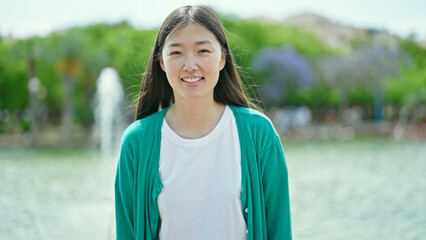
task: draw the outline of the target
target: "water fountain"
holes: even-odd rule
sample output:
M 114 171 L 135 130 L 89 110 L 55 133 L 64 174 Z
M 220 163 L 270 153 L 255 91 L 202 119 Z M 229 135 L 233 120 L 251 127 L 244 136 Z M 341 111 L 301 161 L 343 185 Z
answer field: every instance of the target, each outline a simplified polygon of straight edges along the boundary
M 121 84 L 119 75 L 115 69 L 111 67 L 103 69 L 96 83 L 97 89 L 95 97 L 94 113 L 95 119 L 95 131 L 94 129 L 95 139 L 99 140 L 102 158 L 109 158 L 114 157 L 116 152 L 119 148 L 119 141 L 124 128 L 124 120 L 123 116 L 124 102 L 124 90 Z

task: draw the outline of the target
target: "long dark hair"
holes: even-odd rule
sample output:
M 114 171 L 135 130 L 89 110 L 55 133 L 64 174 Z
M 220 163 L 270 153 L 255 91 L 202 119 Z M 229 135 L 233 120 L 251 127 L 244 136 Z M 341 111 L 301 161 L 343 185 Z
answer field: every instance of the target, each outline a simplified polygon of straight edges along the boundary
M 214 89 L 214 100 L 220 103 L 259 109 L 244 93 L 242 82 L 237 71 L 237 67 L 228 45 L 223 25 L 220 19 L 213 10 L 205 6 L 183 6 L 173 11 L 164 21 L 158 32 L 154 48 L 151 54 L 143 77 L 135 116 L 135 120 L 141 119 L 154 113 L 160 109 L 170 106 L 174 101 L 173 92 L 165 73 L 161 68 L 159 59 L 166 39 L 168 35 L 190 23 L 196 23 L 202 25 L 214 34 L 221 45 L 226 55 L 226 62 L 224 67 L 220 72 L 218 82 Z

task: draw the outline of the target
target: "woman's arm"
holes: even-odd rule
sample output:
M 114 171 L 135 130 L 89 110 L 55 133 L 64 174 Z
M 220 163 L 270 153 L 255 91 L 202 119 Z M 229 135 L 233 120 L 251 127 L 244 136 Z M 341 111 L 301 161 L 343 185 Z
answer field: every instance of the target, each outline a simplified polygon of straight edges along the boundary
M 267 240 L 273 240 L 277 239 L 284 240 L 292 240 L 289 194 L 288 173 L 284 155 L 279 137 L 276 136 L 271 145 L 263 152 L 261 164 L 263 164 L 262 181 L 264 193 L 267 227 Z
M 134 239 L 133 211 L 133 203 L 134 181 L 134 166 L 132 157 L 131 148 L 124 140 L 122 143 L 117 169 L 115 184 L 115 204 L 116 226 L 116 232 L 117 240 L 122 240 Z

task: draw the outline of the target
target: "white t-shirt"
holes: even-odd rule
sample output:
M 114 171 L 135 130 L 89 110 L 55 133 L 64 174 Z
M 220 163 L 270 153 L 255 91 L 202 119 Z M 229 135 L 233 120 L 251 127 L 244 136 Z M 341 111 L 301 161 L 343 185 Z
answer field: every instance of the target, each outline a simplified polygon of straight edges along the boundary
M 161 221 L 159 236 L 161 240 L 222 240 L 226 239 L 241 240 L 247 239 L 247 228 L 242 212 L 242 205 L 240 197 L 241 185 L 241 156 L 239 139 L 236 122 L 231 109 L 227 106 L 218 124 L 208 135 L 198 139 L 184 139 L 175 133 L 164 120 L 162 127 L 162 134 L 159 171 L 163 184 L 163 188 L 157 199 Z

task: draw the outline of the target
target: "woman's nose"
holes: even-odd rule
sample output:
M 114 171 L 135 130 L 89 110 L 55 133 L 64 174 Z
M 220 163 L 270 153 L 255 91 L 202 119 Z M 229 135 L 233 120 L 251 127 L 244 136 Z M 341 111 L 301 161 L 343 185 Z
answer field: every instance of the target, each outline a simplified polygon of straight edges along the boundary
M 195 58 L 193 57 L 188 57 L 190 56 L 186 57 L 184 67 L 185 72 L 186 71 L 190 71 L 188 72 L 194 71 L 198 69 L 198 66 Z

